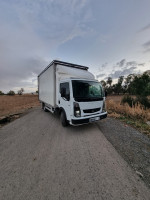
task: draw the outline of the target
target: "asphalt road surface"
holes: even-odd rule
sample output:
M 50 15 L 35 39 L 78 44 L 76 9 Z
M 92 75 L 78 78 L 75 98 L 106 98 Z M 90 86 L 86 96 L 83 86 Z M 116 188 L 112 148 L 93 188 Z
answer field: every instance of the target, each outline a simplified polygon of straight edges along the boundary
M 74 200 L 104 200 L 108 199 L 121 200 L 125 199 L 130 200 L 150 200 L 150 191 L 144 183 L 117 152 L 105 137 L 96 124 L 91 124 L 78 127 L 71 127 L 63 128 L 60 123 L 58 117 L 53 116 L 50 112 L 46 113 L 39 108 L 37 108 L 30 112 L 26 115 L 16 120 L 0 129 L 0 200 Z

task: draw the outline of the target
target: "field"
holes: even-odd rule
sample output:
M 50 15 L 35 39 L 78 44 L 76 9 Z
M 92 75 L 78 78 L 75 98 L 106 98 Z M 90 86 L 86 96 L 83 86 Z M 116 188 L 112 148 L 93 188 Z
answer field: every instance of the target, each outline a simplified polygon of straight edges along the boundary
M 108 96 L 107 101 L 106 99 L 107 103 L 107 108 L 109 112 L 109 114 L 112 114 L 113 112 L 118 114 L 122 114 L 132 118 L 135 118 L 140 119 L 146 122 L 146 121 L 150 121 L 150 109 L 146 109 L 146 110 L 139 104 L 138 104 L 131 108 L 128 104 L 123 105 L 122 103 L 121 105 L 121 100 L 123 96 Z
M 108 96 L 106 100 L 107 109 L 108 113 L 109 116 L 112 117 L 118 118 L 125 122 L 125 123 L 135 127 L 136 128 L 142 132 L 148 134 L 150 137 L 150 127 L 147 123 L 149 120 L 150 122 L 150 109 L 145 109 L 139 104 L 138 104 L 131 108 L 128 104 L 123 105 L 122 103 L 121 105 L 121 99 L 124 97 L 121 95 L 119 96 Z M 133 96 L 132 96 L 133 98 L 135 97 Z
M 26 94 L 22 95 L 13 95 L 15 96 L 1 95 L 0 98 L 0 117 L 8 115 L 13 114 L 20 112 L 22 112 L 30 108 L 39 106 L 40 104 L 38 100 L 38 95 L 35 95 Z
M 150 126 L 145 122 L 150 121 L 150 109 L 144 110 L 139 104 L 132 108 L 127 105 L 128 104 L 122 105 L 121 103 L 122 95 L 115 95 L 113 96 L 109 96 L 106 98 L 106 102 L 108 114 L 109 117 L 114 117 L 124 121 L 125 123 L 133 126 L 139 129 L 140 131 L 150 135 Z M 35 107 L 40 106 L 39 100 L 38 99 L 38 95 L 35 95 L 25 94 L 23 95 L 18 95 L 12 96 L 4 95 L 0 96 L 0 118 L 6 116 L 12 115 L 14 114 L 21 113 L 31 108 Z

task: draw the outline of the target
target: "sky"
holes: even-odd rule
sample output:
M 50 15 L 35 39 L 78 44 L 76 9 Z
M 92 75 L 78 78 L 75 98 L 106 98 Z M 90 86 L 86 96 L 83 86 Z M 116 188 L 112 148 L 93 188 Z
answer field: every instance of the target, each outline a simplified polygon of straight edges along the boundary
M 4 92 L 11 90 L 16 91 L 23 87 L 26 92 L 35 92 L 37 89 L 37 76 L 52 60 L 57 59 L 67 62 L 75 63 L 89 67 L 89 71 L 93 73 L 98 80 L 106 80 L 110 75 L 114 80 L 121 76 L 126 76 L 132 73 L 141 73 L 150 69 L 150 0 L 0 0 L 0 90 Z

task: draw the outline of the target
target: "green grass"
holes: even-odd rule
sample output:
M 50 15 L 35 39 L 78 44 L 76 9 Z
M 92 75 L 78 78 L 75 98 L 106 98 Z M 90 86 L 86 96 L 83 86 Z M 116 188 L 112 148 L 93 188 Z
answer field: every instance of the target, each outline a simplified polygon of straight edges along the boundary
M 131 118 L 125 116 L 121 116 L 117 119 L 120 119 L 122 121 L 126 124 L 131 126 L 135 128 L 141 132 L 149 136 L 147 137 L 150 137 L 150 126 L 143 121 L 142 120 L 134 119 L 134 120 Z

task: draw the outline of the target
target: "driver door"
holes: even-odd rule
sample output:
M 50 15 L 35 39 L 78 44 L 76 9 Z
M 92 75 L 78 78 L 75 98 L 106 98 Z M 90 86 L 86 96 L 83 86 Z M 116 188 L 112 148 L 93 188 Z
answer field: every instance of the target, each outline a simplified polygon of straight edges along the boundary
M 70 120 L 71 107 L 70 106 L 70 89 L 69 82 L 62 82 L 64 83 L 60 83 L 60 95 L 59 93 L 60 97 L 60 107 L 64 108 L 64 109 L 66 113 L 67 120 Z

